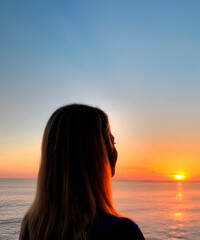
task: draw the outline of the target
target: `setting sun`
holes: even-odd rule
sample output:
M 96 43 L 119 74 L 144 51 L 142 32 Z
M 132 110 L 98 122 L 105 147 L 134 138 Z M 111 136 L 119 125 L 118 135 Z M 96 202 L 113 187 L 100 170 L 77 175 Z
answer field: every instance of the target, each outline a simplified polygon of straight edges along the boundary
M 176 180 L 183 180 L 185 176 L 182 174 L 177 174 L 173 175 Z

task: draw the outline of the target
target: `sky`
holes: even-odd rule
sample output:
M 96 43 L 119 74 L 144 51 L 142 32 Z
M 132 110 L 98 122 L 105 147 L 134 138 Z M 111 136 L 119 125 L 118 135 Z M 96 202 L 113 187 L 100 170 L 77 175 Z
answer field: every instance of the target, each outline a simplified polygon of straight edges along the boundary
M 196 0 L 191 1 L 181 0 L 156 0 L 152 1 L 144 0 L 96 0 L 51 1 L 3 0 L 0 3 L 0 135 L 0 177 L 37 177 L 40 160 L 41 139 L 46 122 L 54 110 L 63 105 L 76 102 L 100 107 L 108 114 L 112 132 L 115 137 L 119 157 L 117 162 L 115 179 L 172 181 L 175 174 L 184 175 L 184 179 L 190 181 L 200 181 L 200 27 L 200 2 Z

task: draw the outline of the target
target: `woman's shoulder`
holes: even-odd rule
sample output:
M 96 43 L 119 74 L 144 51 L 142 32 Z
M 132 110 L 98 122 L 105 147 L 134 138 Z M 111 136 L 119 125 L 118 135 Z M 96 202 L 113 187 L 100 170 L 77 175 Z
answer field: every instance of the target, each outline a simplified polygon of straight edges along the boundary
M 125 217 L 120 217 L 104 213 L 100 213 L 97 217 L 92 227 L 92 232 L 91 236 L 94 236 L 90 239 L 109 239 L 109 240 L 113 239 L 118 240 L 116 239 L 144 240 L 144 237 L 140 229 L 136 223 L 130 219 Z

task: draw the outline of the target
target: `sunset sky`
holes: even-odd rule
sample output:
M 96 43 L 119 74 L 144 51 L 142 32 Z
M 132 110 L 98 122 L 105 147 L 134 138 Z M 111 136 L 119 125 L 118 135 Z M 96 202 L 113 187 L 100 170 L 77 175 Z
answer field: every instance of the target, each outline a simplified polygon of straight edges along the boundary
M 119 155 L 115 179 L 152 180 L 175 180 L 174 175 L 183 174 L 185 180 L 191 180 L 200 181 L 200 26 L 200 1 L 173 0 L 165 1 L 156 0 L 152 1 L 144 0 L 105 0 L 53 1 L 1 0 L 0 5 L 0 158 L 0 177 L 37 177 L 40 158 L 41 139 L 45 125 L 49 117 L 55 109 L 63 105 L 75 102 L 88 104 L 100 107 L 108 113 L 113 134 L 117 143 L 116 147 Z

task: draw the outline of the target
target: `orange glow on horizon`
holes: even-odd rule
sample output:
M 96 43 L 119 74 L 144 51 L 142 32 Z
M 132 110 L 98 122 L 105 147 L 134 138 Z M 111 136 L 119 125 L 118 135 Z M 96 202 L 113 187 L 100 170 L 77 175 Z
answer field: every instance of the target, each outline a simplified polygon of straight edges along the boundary
M 117 142 L 118 158 L 116 166 L 116 173 L 114 179 L 119 180 L 151 181 L 200 181 L 200 167 L 199 156 L 200 152 L 199 147 L 193 142 L 192 148 L 190 144 L 186 145 L 182 144 L 168 142 L 156 143 L 156 141 L 147 144 L 145 141 L 128 138 L 124 135 L 120 135 L 114 134 Z M 5 178 L 14 177 L 18 178 L 23 177 L 37 177 L 40 161 L 40 141 L 38 140 L 32 144 L 29 142 L 23 145 L 6 146 L 0 150 L 0 178 Z M 179 151 L 183 148 L 182 152 Z

